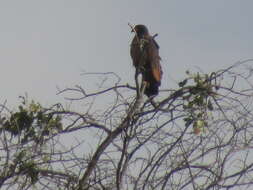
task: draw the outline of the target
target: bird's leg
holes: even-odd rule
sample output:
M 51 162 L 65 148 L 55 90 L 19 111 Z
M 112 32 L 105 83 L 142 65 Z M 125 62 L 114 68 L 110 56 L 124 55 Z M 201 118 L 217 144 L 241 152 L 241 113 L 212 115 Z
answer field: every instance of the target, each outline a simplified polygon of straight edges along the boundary
M 140 95 L 140 89 L 138 80 L 139 70 L 139 66 L 137 66 L 135 73 L 135 81 L 136 85 L 137 97 L 141 96 Z
M 140 91 L 141 95 L 143 95 L 145 90 L 148 85 L 149 85 L 147 81 L 142 80 L 141 88 Z

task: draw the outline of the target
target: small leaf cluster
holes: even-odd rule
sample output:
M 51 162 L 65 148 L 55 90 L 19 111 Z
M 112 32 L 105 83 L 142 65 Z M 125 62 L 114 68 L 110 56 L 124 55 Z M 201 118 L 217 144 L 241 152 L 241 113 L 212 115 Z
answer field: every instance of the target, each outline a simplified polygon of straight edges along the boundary
M 4 130 L 8 132 L 13 136 L 22 136 L 21 142 L 24 143 L 28 142 L 30 140 L 34 140 L 37 142 L 43 141 L 43 136 L 47 136 L 51 134 L 56 131 L 60 131 L 62 128 L 61 116 L 55 111 L 50 109 L 43 109 L 40 104 L 33 101 L 27 104 L 27 101 L 23 101 L 16 112 L 11 112 L 9 118 L 1 118 L 2 125 L 0 129 L 0 133 Z
M 189 72 L 186 73 L 190 76 L 186 79 L 179 83 L 179 87 L 184 88 L 188 90 L 186 94 L 183 97 L 183 109 L 186 111 L 187 115 L 184 119 L 185 125 L 185 126 L 189 127 L 187 126 L 193 125 L 193 129 L 195 134 L 199 134 L 203 130 L 204 126 L 208 125 L 207 121 L 208 119 L 208 112 L 214 111 L 213 110 L 213 104 L 211 100 L 211 98 L 215 96 L 217 94 L 214 90 L 212 82 L 213 78 L 213 74 L 212 73 L 209 77 L 208 75 L 192 74 Z M 191 85 L 186 86 L 188 82 L 191 82 Z
M 30 158 L 28 152 L 28 151 L 23 149 L 23 150 L 19 152 L 15 155 L 13 156 L 15 157 L 13 161 L 15 165 L 16 166 L 12 165 L 13 169 L 17 169 L 17 173 L 24 175 L 22 176 L 26 176 L 31 179 L 31 184 L 35 184 L 38 181 L 39 177 L 39 168 L 35 162 L 35 161 Z
M 34 184 L 38 181 L 39 171 L 36 163 L 32 161 L 27 161 L 29 162 L 23 162 L 21 165 L 20 163 L 19 170 L 26 174 L 26 177 L 27 175 L 30 179 L 32 184 Z

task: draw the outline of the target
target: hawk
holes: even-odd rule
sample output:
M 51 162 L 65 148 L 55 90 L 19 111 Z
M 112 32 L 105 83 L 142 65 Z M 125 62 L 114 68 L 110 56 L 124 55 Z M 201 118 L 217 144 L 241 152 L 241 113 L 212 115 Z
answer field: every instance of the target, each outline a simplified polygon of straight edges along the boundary
M 149 35 L 148 28 L 144 25 L 136 25 L 132 31 L 133 32 L 135 32 L 135 36 L 132 41 L 130 50 L 130 54 L 133 61 L 133 64 L 139 73 L 140 72 L 142 75 L 143 81 L 146 82 L 146 87 L 144 93 L 145 94 L 149 97 L 151 97 L 157 95 L 158 93 L 159 86 L 161 85 L 162 71 L 160 63 L 161 57 L 160 59 L 159 52 L 159 46 L 155 40 L 153 36 Z

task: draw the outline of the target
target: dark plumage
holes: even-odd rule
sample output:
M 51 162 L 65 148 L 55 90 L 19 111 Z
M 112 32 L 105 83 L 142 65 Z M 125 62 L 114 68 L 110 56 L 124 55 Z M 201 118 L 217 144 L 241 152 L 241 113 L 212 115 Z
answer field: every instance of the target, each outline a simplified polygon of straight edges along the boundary
M 157 43 L 154 39 L 153 36 L 150 36 L 147 27 L 144 25 L 136 25 L 133 31 L 137 32 L 136 33 L 136 34 L 132 41 L 131 46 L 130 52 L 133 62 L 133 64 L 137 69 L 139 66 L 143 79 L 147 84 L 146 88 L 144 92 L 148 97 L 153 96 L 158 94 L 158 89 L 161 83 L 162 73 L 160 62 L 161 59 L 159 55 L 159 47 Z

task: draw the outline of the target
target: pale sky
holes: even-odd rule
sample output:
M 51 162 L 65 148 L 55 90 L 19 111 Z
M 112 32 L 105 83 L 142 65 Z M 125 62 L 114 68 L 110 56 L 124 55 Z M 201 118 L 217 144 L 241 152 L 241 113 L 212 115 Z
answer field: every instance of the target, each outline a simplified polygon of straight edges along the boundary
M 114 72 L 121 76 L 123 84 L 128 83 L 133 84 L 134 71 L 129 53 L 129 47 L 132 37 L 128 23 L 135 24 L 144 24 L 148 27 L 151 34 L 159 33 L 156 39 L 160 46 L 160 54 L 162 58 L 162 66 L 164 73 L 162 83 L 162 89 L 175 87 L 175 82 L 180 81 L 185 75 L 185 70 L 195 70 L 199 68 L 206 72 L 214 71 L 228 66 L 240 60 L 253 58 L 253 10 L 253 0 L 212 0 L 208 1 L 198 0 L 134 0 L 99 0 L 21 0 L 0 0 L 0 80 L 1 90 L 0 103 L 7 99 L 9 106 L 18 102 L 18 96 L 27 92 L 29 97 L 49 105 L 58 101 L 62 98 L 56 95 L 56 86 L 69 87 L 78 84 L 90 89 L 95 82 L 80 75 L 83 71 L 90 72 Z

